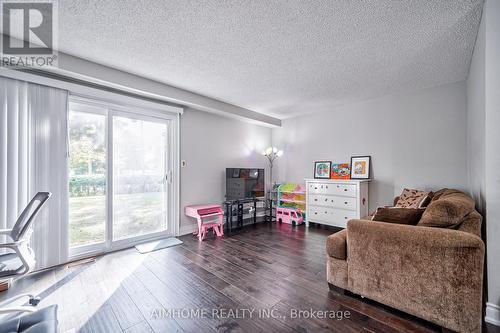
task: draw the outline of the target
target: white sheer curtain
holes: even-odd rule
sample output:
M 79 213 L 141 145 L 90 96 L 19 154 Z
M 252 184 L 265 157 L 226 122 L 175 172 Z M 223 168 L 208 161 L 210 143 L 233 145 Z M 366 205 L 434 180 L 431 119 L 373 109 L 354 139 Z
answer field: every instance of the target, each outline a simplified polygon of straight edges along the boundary
M 68 228 L 68 161 L 67 137 L 68 91 L 35 84 L 29 84 L 28 93 L 29 97 L 28 102 L 31 124 L 30 146 L 31 150 L 30 155 L 33 161 L 30 165 L 30 175 L 32 180 L 29 185 L 31 194 L 41 191 L 52 191 L 52 196 L 48 203 L 48 207 L 41 212 L 38 222 L 34 224 L 33 241 L 33 248 L 37 256 L 37 268 L 45 268 L 59 264 L 67 260 Z
M 0 229 L 11 228 L 14 224 L 20 211 L 25 207 L 29 199 L 29 190 L 28 186 L 29 178 L 28 168 L 29 152 L 29 119 L 27 98 L 28 94 L 28 83 L 9 79 L 0 78 L 0 196 Z
M 19 213 L 34 194 L 39 191 L 50 191 L 53 195 L 33 224 L 32 246 L 37 258 L 37 270 L 59 264 L 67 260 L 67 223 L 68 219 L 67 176 L 67 125 L 68 91 L 0 77 L 1 114 L 0 127 L 1 144 L 0 153 L 1 162 L 0 177 L 0 227 L 11 227 Z

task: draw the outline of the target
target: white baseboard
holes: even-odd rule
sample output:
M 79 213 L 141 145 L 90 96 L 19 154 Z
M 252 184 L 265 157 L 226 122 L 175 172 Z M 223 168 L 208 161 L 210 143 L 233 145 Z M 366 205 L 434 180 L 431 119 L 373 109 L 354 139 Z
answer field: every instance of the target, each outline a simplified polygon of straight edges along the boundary
M 486 312 L 485 321 L 488 323 L 493 324 L 497 326 L 500 326 L 500 306 L 497 305 L 492 303 L 487 303 L 486 306 Z
M 197 224 L 192 224 L 190 225 L 184 225 L 180 227 L 179 232 L 179 236 L 190 234 L 194 232 L 197 228 Z

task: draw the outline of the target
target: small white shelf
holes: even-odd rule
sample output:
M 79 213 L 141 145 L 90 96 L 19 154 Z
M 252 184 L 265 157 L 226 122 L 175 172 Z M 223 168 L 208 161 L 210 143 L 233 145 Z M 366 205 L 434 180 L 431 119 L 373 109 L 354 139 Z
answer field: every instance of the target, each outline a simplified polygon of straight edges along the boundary
M 307 202 L 304 200 L 297 200 L 285 199 L 281 199 L 279 200 L 283 202 L 296 203 L 304 204 Z

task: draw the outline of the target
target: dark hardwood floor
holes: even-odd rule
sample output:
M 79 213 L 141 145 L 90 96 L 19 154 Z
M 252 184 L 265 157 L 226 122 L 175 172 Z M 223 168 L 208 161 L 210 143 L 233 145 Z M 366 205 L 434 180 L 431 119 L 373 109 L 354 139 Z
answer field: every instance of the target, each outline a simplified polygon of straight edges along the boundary
M 266 224 L 248 228 L 221 239 L 210 238 L 201 243 L 192 235 L 182 236 L 183 245 L 141 255 L 133 249 L 117 252 L 100 257 L 95 262 L 69 267 L 61 267 L 29 276 L 17 281 L 9 291 L 0 294 L 0 301 L 20 292 L 38 292 L 43 299 L 39 306 L 58 304 L 61 332 L 233 332 L 439 332 L 439 327 L 367 300 L 330 292 L 326 281 L 324 239 L 334 231 L 315 227 L 309 228 L 275 224 Z M 486 332 L 500 332 L 495 326 L 485 326 Z

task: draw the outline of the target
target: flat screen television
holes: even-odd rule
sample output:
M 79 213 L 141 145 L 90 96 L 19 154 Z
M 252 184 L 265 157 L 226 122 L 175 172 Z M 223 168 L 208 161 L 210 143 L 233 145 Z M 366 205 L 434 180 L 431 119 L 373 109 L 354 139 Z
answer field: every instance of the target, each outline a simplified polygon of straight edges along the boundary
M 254 198 L 265 198 L 265 178 L 264 169 L 250 168 L 226 168 L 226 200 L 234 200 Z

